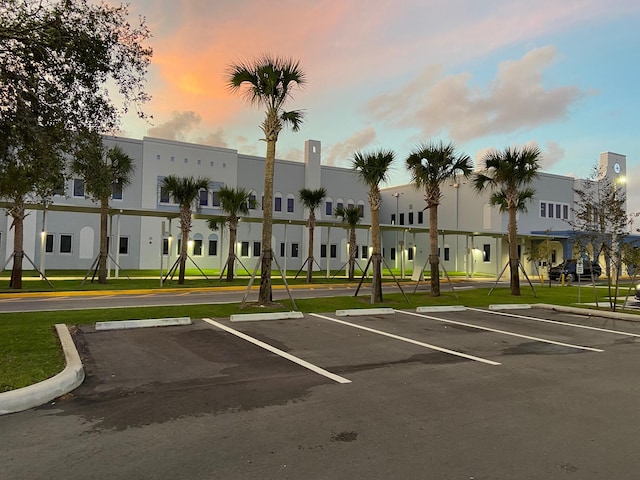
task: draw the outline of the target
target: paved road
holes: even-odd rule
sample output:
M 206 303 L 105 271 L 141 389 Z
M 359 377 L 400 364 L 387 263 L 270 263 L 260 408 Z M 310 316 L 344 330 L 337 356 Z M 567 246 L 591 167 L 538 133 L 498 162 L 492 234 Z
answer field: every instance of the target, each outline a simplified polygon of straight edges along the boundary
M 572 478 L 590 480 L 637 478 L 640 444 L 639 391 L 640 324 L 533 309 L 492 312 L 472 310 L 420 314 L 400 312 L 390 316 L 336 317 L 333 313 L 305 315 L 304 319 L 242 323 L 197 321 L 193 326 L 104 332 L 81 326 L 75 337 L 88 372 L 87 381 L 67 398 L 35 410 L 0 417 L 0 478 L 5 479 L 253 479 L 362 479 L 551 480 Z M 265 343 L 351 382 L 343 384 L 239 337 L 235 331 Z

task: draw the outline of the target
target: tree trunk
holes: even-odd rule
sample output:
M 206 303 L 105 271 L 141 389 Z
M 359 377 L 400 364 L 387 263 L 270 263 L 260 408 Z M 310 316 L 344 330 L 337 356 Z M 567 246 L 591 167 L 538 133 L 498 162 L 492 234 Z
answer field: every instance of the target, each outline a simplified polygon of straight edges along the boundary
M 370 195 L 374 201 L 372 202 L 371 217 L 372 247 L 372 265 L 373 269 L 372 290 L 371 303 L 383 303 L 382 286 L 382 272 L 381 267 L 382 263 L 380 243 L 380 230 L 379 221 L 380 195 L 378 191 L 370 193 Z
M 271 243 L 273 214 L 273 192 L 274 170 L 276 147 L 276 139 L 271 139 L 267 138 L 267 148 L 265 162 L 264 196 L 263 205 L 262 240 L 262 247 L 263 255 L 261 267 L 261 276 L 258 303 L 263 305 L 272 302 L 271 265 L 272 267 L 272 247 Z
M 511 294 L 514 296 L 520 296 L 519 267 L 519 261 L 517 253 L 517 231 L 516 208 L 510 208 L 509 211 L 508 237 L 509 245 L 509 260 L 510 276 Z
M 108 211 L 109 207 L 108 198 L 100 200 L 100 240 L 98 266 L 98 284 L 107 284 L 107 266 L 108 244 Z
M 22 262 L 24 254 L 23 249 L 24 226 L 23 222 L 25 217 L 25 209 L 24 204 L 21 200 L 16 202 L 14 206 L 11 210 L 11 215 L 13 219 L 14 237 L 14 254 L 12 271 L 9 286 L 13 289 L 22 289 Z
M 233 281 L 234 277 L 235 252 L 235 248 L 237 237 L 237 219 L 231 219 L 229 223 L 229 247 L 227 264 L 227 268 L 226 281 L 229 282 Z
M 430 250 L 429 260 L 430 268 L 431 296 L 436 297 L 440 296 L 439 258 L 438 251 L 438 206 L 434 204 L 429 205 L 430 224 L 429 228 Z
M 191 224 L 191 209 L 181 209 L 181 248 L 179 260 L 179 279 L 178 284 L 183 285 L 185 281 L 185 275 L 186 263 L 188 248 L 188 241 Z
M 312 211 L 309 218 L 309 228 L 308 257 L 308 262 L 306 283 L 312 283 L 313 261 L 314 233 L 315 219 Z
M 354 280 L 355 261 L 356 249 L 356 231 L 354 227 L 351 227 L 349 235 L 349 261 L 348 278 L 350 281 Z

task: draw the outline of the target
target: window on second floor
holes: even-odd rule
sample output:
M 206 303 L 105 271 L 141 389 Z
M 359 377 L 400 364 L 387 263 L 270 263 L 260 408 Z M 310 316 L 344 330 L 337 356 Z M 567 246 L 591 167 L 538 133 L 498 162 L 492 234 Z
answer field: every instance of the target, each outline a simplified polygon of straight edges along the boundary
M 73 179 L 73 196 L 76 197 L 84 197 L 85 195 L 85 183 L 83 179 L 81 179 L 75 178 L 77 179 Z

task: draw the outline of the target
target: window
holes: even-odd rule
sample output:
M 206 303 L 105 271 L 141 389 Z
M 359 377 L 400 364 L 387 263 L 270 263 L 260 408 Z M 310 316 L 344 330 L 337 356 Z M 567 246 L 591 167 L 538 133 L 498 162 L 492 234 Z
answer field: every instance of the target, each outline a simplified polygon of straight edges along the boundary
M 207 206 L 208 204 L 209 195 L 208 194 L 208 190 L 204 189 L 201 189 L 199 193 L 199 205 L 202 206 Z
M 555 264 L 557 260 L 556 258 L 557 254 L 556 255 L 556 250 L 552 250 L 551 255 L 551 263 L 554 264 Z
M 170 197 L 169 192 L 165 187 L 161 186 L 160 191 L 160 203 L 169 203 L 170 201 Z
M 181 238 L 178 238 L 176 242 L 176 248 L 177 248 L 176 252 L 179 254 L 181 251 Z
M 394 225 L 396 224 L 396 214 L 391 214 L 391 224 Z
M 548 216 L 549 218 L 553 218 L 554 206 L 554 204 L 550 203 L 548 205 Z
M 540 202 L 540 215 L 542 218 L 546 217 L 546 202 Z
M 219 192 L 215 191 L 216 192 L 212 192 L 212 206 L 216 207 L 220 207 L 220 199 Z
M 400 225 L 404 225 L 405 224 L 404 221 L 404 213 L 400 213 L 399 218 L 399 223 Z
M 414 254 L 414 250 L 413 247 L 409 247 L 407 251 L 407 259 L 412 262 Z
M 563 205 L 562 218 L 565 220 L 569 219 L 568 218 L 568 205 Z
M 256 207 L 257 200 L 255 192 L 251 192 L 249 196 L 249 201 L 248 208 L 252 210 L 257 208 Z
M 491 255 L 490 244 L 484 244 L 483 247 L 483 261 L 486 262 L 490 262 L 491 260 Z
M 219 240 L 210 238 L 208 244 L 208 255 L 211 256 L 217 256 L 218 241 Z
M 54 251 L 54 235 L 52 234 L 48 234 L 46 235 L 45 244 L 45 252 L 48 253 L 53 253 Z
M 331 244 L 330 247 L 330 258 L 336 258 L 337 256 L 337 245 L 335 244 Z
M 250 256 L 249 255 L 249 242 L 245 241 L 241 243 L 241 256 L 246 257 Z
M 329 200 L 325 200 L 325 214 L 329 216 L 333 215 L 333 204 L 332 200 L 328 199 Z
M 203 254 L 203 240 L 200 238 L 193 240 L 193 255 L 196 256 L 202 256 Z
M 354 201 L 351 199 L 349 199 L 347 203 L 347 208 L 353 208 L 354 206 Z
M 85 187 L 84 180 L 82 179 L 74 179 L 73 182 L 73 196 L 76 197 L 84 197 L 85 195 Z
M 287 198 L 287 212 L 289 213 L 293 213 L 294 211 L 294 198 Z
M 555 208 L 556 210 L 556 218 L 561 218 L 561 207 L 563 207 L 559 204 L 556 204 Z
M 343 200 L 342 199 L 338 199 L 336 204 L 336 208 L 342 209 L 343 208 L 344 208 Z
M 274 198 L 274 210 L 277 212 L 281 212 L 282 210 L 282 198 L 279 196 L 278 196 Z
M 254 241 L 253 244 L 253 256 L 255 257 L 259 257 L 261 254 L 261 242 L 258 241 Z
M 444 259 L 445 261 L 449 261 L 450 259 L 450 248 L 445 246 L 444 251 Z
M 396 248 L 394 247 L 393 246 L 390 250 L 390 258 L 391 260 L 395 260 L 396 258 Z
M 409 212 L 408 215 L 408 224 L 411 225 L 414 223 L 414 214 L 413 212 Z
M 294 258 L 298 258 L 299 250 L 299 244 L 297 243 L 292 243 L 291 246 L 291 257 Z
M 115 200 L 122 200 L 123 198 L 123 193 L 122 184 L 118 183 L 113 183 L 112 186 L 112 199 Z
M 368 248 L 366 245 L 362 245 L 361 248 L 361 258 L 366 259 L 367 257 L 368 252 Z
M 363 203 L 359 203 L 358 205 L 358 209 L 360 218 L 363 218 L 364 216 L 364 205 Z
M 59 249 L 60 253 L 71 253 L 72 249 L 72 237 L 71 235 L 63 234 L 64 235 L 60 235 L 60 244 Z
M 164 255 L 168 255 L 169 253 L 169 239 L 167 238 L 163 238 L 163 242 L 162 253 Z
M 326 258 L 327 254 L 327 245 L 325 244 L 321 244 L 320 249 L 320 254 L 321 258 Z
M 119 240 L 119 251 L 118 249 L 119 254 L 127 255 L 129 252 L 128 253 L 129 247 L 129 237 L 120 237 Z
M 280 257 L 284 258 L 286 255 L 286 244 L 283 242 L 281 242 L 280 245 Z
M 423 224 L 423 211 L 419 211 L 418 214 L 418 224 Z

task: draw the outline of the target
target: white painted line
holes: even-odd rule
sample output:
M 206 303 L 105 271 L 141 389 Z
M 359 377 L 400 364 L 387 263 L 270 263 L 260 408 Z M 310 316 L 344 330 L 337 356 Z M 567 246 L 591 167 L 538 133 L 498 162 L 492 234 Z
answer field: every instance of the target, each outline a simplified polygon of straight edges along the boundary
M 113 321 L 96 322 L 95 327 L 96 330 L 114 330 L 125 329 L 142 328 L 166 326 L 189 325 L 192 323 L 190 317 L 178 317 L 176 318 L 167 318 L 153 319 L 135 320 Z
M 468 309 L 471 310 L 505 316 L 535 321 L 543 323 L 557 324 L 558 325 L 575 328 L 579 328 L 589 330 L 626 336 L 630 336 L 640 338 L 640 334 L 631 333 L 622 331 L 589 326 L 569 323 L 553 320 L 534 317 L 501 312 L 493 312 L 481 309 L 473 308 L 469 307 Z M 580 316 L 584 319 L 584 315 L 575 314 L 575 316 Z
M 604 350 L 591 347 L 587 347 L 579 345 L 564 343 L 546 339 L 519 334 L 502 330 L 495 329 L 467 323 L 443 319 L 441 318 L 405 311 L 397 310 L 398 312 L 429 319 L 445 323 L 454 324 L 478 329 L 511 336 L 557 345 L 578 349 L 597 352 L 603 352 Z M 490 314 L 494 312 L 486 312 Z
M 208 318 L 203 318 L 202 320 L 214 326 L 267 350 L 303 367 L 337 382 L 343 384 L 352 382 L 345 378 L 330 372 L 324 369 L 292 355 L 268 344 L 217 322 Z
M 298 311 L 292 311 L 288 312 L 259 313 L 247 314 L 235 314 L 230 316 L 230 321 L 233 322 L 256 321 L 269 320 L 294 319 L 304 318 L 303 313 Z
M 460 305 L 454 305 L 450 306 L 425 306 L 417 307 L 415 312 L 422 313 L 426 313 L 447 312 L 464 311 L 467 307 Z
M 364 308 L 362 309 L 354 309 L 336 310 L 335 315 L 338 316 L 356 316 L 375 315 L 379 315 L 394 314 L 395 313 L 393 308 Z
M 529 304 L 492 304 L 494 305 L 489 305 L 489 310 L 499 310 L 520 309 L 531 309 L 531 305 Z
M 337 319 L 314 313 L 310 313 L 310 315 L 330 321 L 384 336 L 420 346 L 430 349 L 469 359 L 491 365 L 501 365 L 500 363 L 452 350 L 440 347 L 397 335 L 378 330 Z

